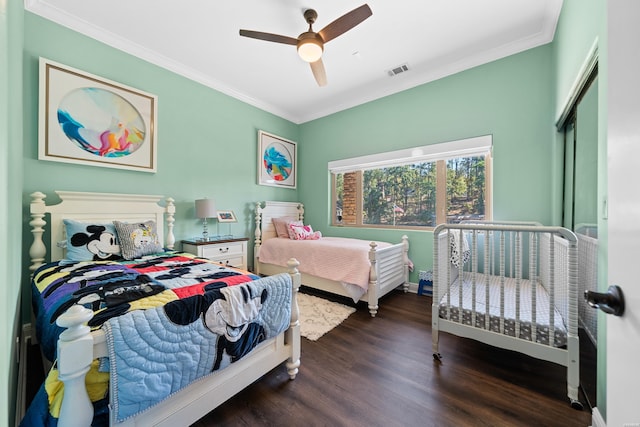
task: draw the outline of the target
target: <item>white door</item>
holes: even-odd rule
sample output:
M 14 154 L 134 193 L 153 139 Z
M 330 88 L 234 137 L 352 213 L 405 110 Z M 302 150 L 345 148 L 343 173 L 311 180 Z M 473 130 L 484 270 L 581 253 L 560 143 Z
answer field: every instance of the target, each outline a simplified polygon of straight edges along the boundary
M 640 0 L 616 0 L 607 2 L 608 16 L 608 178 L 608 266 L 609 284 L 621 286 L 626 302 L 626 308 L 622 317 L 607 316 L 607 384 L 606 423 L 608 427 L 640 426 L 640 400 L 637 393 L 640 388 L 640 279 L 638 272 L 640 257 L 640 24 Z

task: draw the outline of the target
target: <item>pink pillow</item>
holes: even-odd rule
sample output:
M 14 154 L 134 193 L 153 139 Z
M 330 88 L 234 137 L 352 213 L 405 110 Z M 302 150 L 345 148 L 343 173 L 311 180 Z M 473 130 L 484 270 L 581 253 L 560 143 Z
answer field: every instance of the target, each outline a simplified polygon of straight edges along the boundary
M 299 221 L 295 222 L 290 222 L 288 226 L 290 230 L 291 239 L 298 240 L 316 240 L 321 238 L 322 236 L 321 232 L 319 231 L 314 232 L 310 225 L 303 225 Z
M 288 223 L 297 219 L 293 217 L 279 217 L 277 218 L 272 218 L 272 222 L 276 231 L 277 236 L 280 238 L 290 238 L 288 231 Z
M 287 223 L 287 227 L 288 237 L 292 240 L 300 240 L 296 238 L 295 228 L 293 227 L 303 227 L 303 225 L 302 221 L 290 221 Z
M 306 238 L 306 240 L 317 240 L 321 238 L 322 236 L 321 232 L 320 231 L 316 231 L 311 234 L 311 235 Z

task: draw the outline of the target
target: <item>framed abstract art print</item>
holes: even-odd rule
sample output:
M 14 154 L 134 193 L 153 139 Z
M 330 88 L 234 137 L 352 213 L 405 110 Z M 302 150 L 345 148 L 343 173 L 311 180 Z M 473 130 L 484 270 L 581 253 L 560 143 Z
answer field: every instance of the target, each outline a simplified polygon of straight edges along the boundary
M 44 160 L 150 172 L 157 172 L 157 96 L 46 59 L 40 57 L 39 102 L 39 141 L 38 159 Z
M 228 223 L 237 222 L 237 219 L 233 211 L 229 210 L 218 210 L 217 212 L 217 216 L 218 222 L 223 223 Z
M 258 133 L 258 184 L 292 189 L 296 189 L 297 179 L 297 143 L 260 130 Z

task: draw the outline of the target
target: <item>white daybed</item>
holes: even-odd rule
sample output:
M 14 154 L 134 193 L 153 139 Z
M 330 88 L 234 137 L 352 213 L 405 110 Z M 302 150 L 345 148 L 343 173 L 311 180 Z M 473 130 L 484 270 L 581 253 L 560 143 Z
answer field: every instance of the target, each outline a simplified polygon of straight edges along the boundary
M 577 285 L 577 238 L 570 230 L 559 227 L 489 223 L 439 225 L 434 231 L 434 282 L 432 312 L 432 324 L 433 356 L 436 361 L 442 360 L 439 350 L 439 332 L 446 332 L 480 341 L 498 347 L 515 351 L 567 367 L 567 392 L 572 406 L 577 409 L 583 409 L 578 397 L 579 379 L 578 298 Z
M 275 337 L 259 344 L 246 356 L 234 363 L 187 386 L 167 399 L 134 417 L 117 424 L 111 421 L 111 425 L 126 426 L 174 426 L 191 424 L 280 364 L 285 361 L 290 378 L 295 378 L 300 364 L 300 335 L 296 294 L 300 281 L 296 260 L 291 260 L 288 270 L 292 278 L 291 317 L 288 329 Z M 30 206 L 32 231 L 34 239 L 30 249 L 32 264 L 30 268 L 33 272 L 46 261 L 47 248 L 43 240 L 46 223 L 45 216 L 50 215 L 50 237 L 49 253 L 52 261 L 64 258 L 64 251 L 55 244 L 64 240 L 63 219 L 68 218 L 83 221 L 110 221 L 115 220 L 135 222 L 153 219 L 158 225 L 158 234 L 162 238 L 166 226 L 165 247 L 172 248 L 175 241 L 173 230 L 175 206 L 171 198 L 165 199 L 165 205 L 161 207 L 162 196 L 68 192 L 56 191 L 62 202 L 54 205 L 45 205 L 45 194 L 38 192 L 31 194 L 32 201 Z M 90 333 L 86 323 L 94 314 L 80 305 L 75 305 L 59 318 L 59 325 L 68 328 L 58 340 L 58 361 L 59 377 L 65 384 L 64 398 L 58 426 L 89 426 L 93 415 L 93 408 L 89 401 L 84 384 L 84 378 L 93 359 L 107 355 L 105 336 L 101 329 Z
M 409 286 L 408 278 L 410 262 L 408 256 L 408 237 L 403 235 L 401 243 L 379 248 L 375 242 L 366 242 L 369 260 L 368 271 L 369 282 L 366 291 L 357 299 L 367 302 L 371 316 L 375 317 L 379 307 L 379 299 L 401 285 L 406 293 Z M 255 273 L 263 275 L 272 275 L 285 271 L 285 266 L 262 262 L 260 258 L 261 246 L 270 239 L 277 238 L 276 230 L 272 221 L 273 218 L 290 217 L 303 221 L 304 209 L 303 204 L 296 202 L 285 202 L 268 201 L 256 204 L 255 213 L 255 221 L 256 225 L 254 257 Z M 302 260 L 300 270 L 302 284 L 311 288 L 347 297 L 354 298 L 354 294 L 348 290 L 349 285 L 341 282 L 310 274 L 306 270 Z M 292 252 L 289 257 L 297 257 Z

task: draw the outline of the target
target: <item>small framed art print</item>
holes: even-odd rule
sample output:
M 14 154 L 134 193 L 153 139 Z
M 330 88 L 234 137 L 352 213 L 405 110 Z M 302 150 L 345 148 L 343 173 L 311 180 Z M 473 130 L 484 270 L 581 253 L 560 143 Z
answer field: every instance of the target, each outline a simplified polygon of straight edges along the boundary
M 233 211 L 229 210 L 218 210 L 217 212 L 217 216 L 218 222 L 223 223 L 232 223 L 237 222 L 237 219 Z
M 260 130 L 258 133 L 258 184 L 263 185 L 294 189 L 296 188 L 297 168 L 297 143 Z

